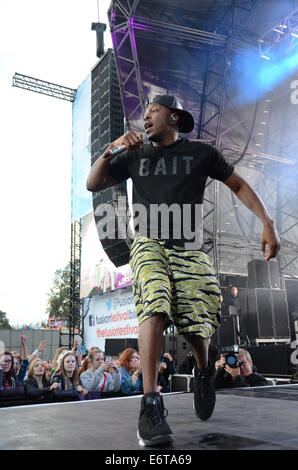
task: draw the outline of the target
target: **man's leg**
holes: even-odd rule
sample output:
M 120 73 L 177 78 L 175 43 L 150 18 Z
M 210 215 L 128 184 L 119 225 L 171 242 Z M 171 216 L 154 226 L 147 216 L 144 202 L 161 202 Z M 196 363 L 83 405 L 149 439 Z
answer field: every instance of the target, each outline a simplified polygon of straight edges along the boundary
M 196 365 L 194 369 L 194 406 L 198 417 L 204 421 L 212 415 L 215 404 L 215 393 L 212 381 L 212 368 L 209 363 L 208 358 L 209 338 L 219 325 L 220 315 L 220 288 L 210 259 L 205 253 L 198 251 L 181 251 L 177 248 L 169 251 L 169 257 L 171 261 L 170 267 L 173 273 L 173 284 L 176 294 L 174 300 L 177 304 L 177 310 L 173 315 L 173 320 L 179 334 L 183 335 L 185 339 L 190 345 L 193 354 L 196 360 Z
M 184 335 L 184 337 L 190 345 L 191 350 L 196 361 L 196 364 L 194 370 L 194 406 L 198 419 L 207 420 L 212 414 L 214 409 L 216 398 L 215 391 L 212 382 L 212 376 L 213 372 L 208 360 L 208 350 L 210 341 L 198 335 Z
M 131 252 L 130 264 L 133 272 L 133 284 L 134 298 L 139 324 L 139 350 L 143 381 L 144 396 L 142 397 L 137 434 L 141 445 L 151 446 L 162 444 L 169 444 L 173 441 L 172 432 L 165 419 L 164 413 L 163 398 L 156 390 L 158 371 L 162 350 L 163 332 L 171 310 L 171 284 L 164 251 L 161 245 L 155 241 L 143 238 L 134 242 Z
M 156 391 L 157 379 L 163 343 L 163 334 L 165 322 L 165 316 L 161 314 L 157 314 L 143 321 L 139 328 L 139 338 L 138 340 L 140 359 L 142 369 L 143 385 L 144 393 L 152 393 Z
M 209 339 L 206 339 L 198 335 L 184 335 L 185 340 L 189 343 L 191 350 L 193 355 L 196 360 L 198 368 L 201 370 L 207 369 L 208 365 L 208 355 Z
M 162 314 L 157 314 L 148 318 L 142 322 L 139 328 L 139 346 L 140 360 L 142 371 L 144 395 L 142 399 L 138 428 L 138 436 L 140 444 L 148 446 L 173 443 L 172 432 L 164 417 L 164 409 L 162 396 L 156 390 L 158 371 L 161 357 L 163 340 L 163 334 L 165 323 L 165 316 Z

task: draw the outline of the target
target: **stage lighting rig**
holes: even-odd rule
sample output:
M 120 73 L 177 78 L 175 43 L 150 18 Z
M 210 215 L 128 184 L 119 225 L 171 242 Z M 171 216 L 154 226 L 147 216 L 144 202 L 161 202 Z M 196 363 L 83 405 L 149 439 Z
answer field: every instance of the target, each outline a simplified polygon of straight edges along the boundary
M 261 57 L 267 60 L 272 60 L 289 55 L 290 51 L 292 52 L 294 48 L 298 46 L 298 9 L 295 9 L 292 13 L 280 21 L 258 39 L 259 53 Z

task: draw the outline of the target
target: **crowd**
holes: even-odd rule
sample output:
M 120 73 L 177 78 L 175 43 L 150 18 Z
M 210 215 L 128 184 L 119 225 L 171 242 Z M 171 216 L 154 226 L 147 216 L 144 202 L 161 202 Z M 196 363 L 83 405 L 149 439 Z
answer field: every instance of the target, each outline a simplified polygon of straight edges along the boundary
M 138 352 L 131 348 L 127 348 L 116 357 L 105 357 L 104 352 L 97 347 L 92 347 L 84 355 L 79 347 L 79 342 L 75 338 L 73 348 L 61 347 L 57 349 L 51 362 L 42 360 L 42 354 L 46 347 L 46 341 L 42 341 L 34 352 L 28 355 L 26 345 L 26 337 L 21 333 L 20 338 L 21 352 L 5 350 L 0 359 L 0 402 L 3 406 L 13 400 L 16 405 L 19 398 L 27 399 L 32 403 L 40 403 L 60 401 L 87 400 L 100 398 L 115 394 L 122 395 L 143 394 L 142 371 Z M 173 358 L 169 353 L 164 353 L 161 358 L 158 378 L 157 391 L 161 393 L 170 392 L 169 378 L 176 370 Z
M 0 359 L 0 403 L 2 407 L 11 400 L 17 403 L 17 399 L 24 398 L 33 403 L 61 401 L 98 399 L 108 396 L 142 394 L 143 390 L 142 369 L 138 352 L 132 348 L 127 348 L 116 357 L 105 357 L 104 352 L 97 347 L 91 347 L 89 351 L 80 350 L 78 339 L 74 339 L 74 347 L 70 350 L 65 346 L 57 349 L 51 362 L 42 360 L 42 354 L 46 347 L 45 340 L 41 341 L 37 349 L 30 354 L 27 353 L 26 342 L 26 337 L 21 333 L 20 338 L 20 346 L 21 352 L 5 350 Z M 220 354 L 216 345 L 210 342 L 209 347 L 209 359 L 214 373 L 213 382 L 216 389 L 253 386 L 268 385 L 268 381 L 263 376 L 258 374 L 248 351 L 239 349 L 239 367 L 232 368 L 227 365 L 224 355 Z M 156 391 L 162 393 L 170 392 L 170 377 L 177 372 L 173 357 L 167 351 L 161 357 Z M 192 374 L 195 360 L 190 353 L 179 367 L 177 373 Z

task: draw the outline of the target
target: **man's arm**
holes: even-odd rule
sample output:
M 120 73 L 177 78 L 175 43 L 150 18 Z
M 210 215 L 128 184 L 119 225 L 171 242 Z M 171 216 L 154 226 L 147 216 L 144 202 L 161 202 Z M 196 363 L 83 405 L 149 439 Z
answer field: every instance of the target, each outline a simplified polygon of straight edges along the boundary
M 266 261 L 268 261 L 276 256 L 280 249 L 280 242 L 279 237 L 275 228 L 274 222 L 260 198 L 257 194 L 245 180 L 234 170 L 231 176 L 224 181 L 224 182 L 235 194 L 263 223 L 263 230 L 261 239 L 262 253 L 265 257 Z M 266 246 L 268 244 L 269 251 L 266 255 Z
M 108 170 L 110 157 L 104 158 L 102 154 L 94 163 L 92 166 L 87 180 L 86 187 L 88 191 L 96 192 L 118 184 L 118 181 L 116 180 L 110 175 Z M 106 151 L 120 145 L 126 145 L 128 150 L 142 146 L 142 134 L 130 131 L 110 144 Z

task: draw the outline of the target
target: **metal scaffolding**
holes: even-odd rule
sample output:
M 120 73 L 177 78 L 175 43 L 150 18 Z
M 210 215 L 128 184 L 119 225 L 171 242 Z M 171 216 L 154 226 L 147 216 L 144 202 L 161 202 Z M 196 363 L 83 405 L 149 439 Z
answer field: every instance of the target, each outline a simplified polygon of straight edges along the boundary
M 16 73 L 13 77 L 12 85 L 16 87 L 22 88 L 30 91 L 60 99 L 65 100 L 72 102 L 74 101 L 77 90 L 52 83 L 28 76 Z
M 288 171 L 287 165 L 294 165 L 291 156 L 269 149 L 255 147 L 254 134 L 257 130 L 256 118 L 262 111 L 260 102 L 248 107 L 245 119 L 237 117 L 237 108 L 226 112 L 225 106 L 228 100 L 227 83 L 231 58 L 235 52 L 250 56 L 259 57 L 259 45 L 258 40 L 262 35 L 261 20 L 254 35 L 245 26 L 256 13 L 269 17 L 271 12 L 269 3 L 265 12 L 263 2 L 259 0 L 212 2 L 207 0 L 200 5 L 195 1 L 180 7 L 179 2 L 173 1 L 149 2 L 145 0 L 114 0 L 110 6 L 109 15 L 110 25 L 125 115 L 128 127 L 133 130 L 141 130 L 148 90 L 155 93 L 162 92 L 175 94 L 175 85 L 180 96 L 194 92 L 189 102 L 194 104 L 193 113 L 199 123 L 197 135 L 189 136 L 215 145 L 231 163 L 239 164 L 240 170 L 255 167 L 257 179 L 264 170 L 268 183 L 268 195 L 275 191 L 274 216 L 277 208 L 281 209 L 278 189 L 282 184 L 272 186 L 272 168 L 276 171 L 277 165 Z M 248 223 L 237 208 L 236 200 L 216 181 L 211 180 L 207 183 L 204 206 L 204 239 L 217 271 L 243 274 L 243 260 L 235 267 L 235 255 L 232 267 L 228 267 L 231 253 L 240 248 L 246 262 L 260 254 L 259 228 L 255 226 L 255 221 Z M 293 234 L 286 241 L 283 235 L 296 227 L 296 212 L 292 206 L 290 210 L 295 220 L 291 226 L 287 225 L 284 217 L 277 218 L 286 256 L 292 256 L 292 261 L 282 261 L 281 265 L 282 269 L 293 264 L 297 254 L 292 243 Z M 205 73 L 194 77 L 190 73 L 188 82 L 184 75 L 188 60 L 192 60 L 196 51 L 200 51 L 201 68 L 205 67 Z M 239 227 L 235 235 L 219 226 L 225 212 L 233 213 L 235 222 Z M 171 50 L 178 52 L 171 62 L 168 57 L 158 63 L 159 69 L 153 67 L 159 56 L 171 54 Z M 174 61 L 179 60 L 178 51 L 184 51 L 184 67 L 181 71 Z M 173 85 L 166 82 L 160 71 L 162 66 L 168 81 L 173 76 L 177 83 Z M 235 124 L 227 124 L 226 115 L 233 118 Z M 289 207 L 289 200 L 283 209 L 284 214 Z M 247 121 L 247 115 L 251 117 L 251 123 Z M 225 258 L 222 263 L 218 261 L 220 257 Z M 270 20 L 276 23 L 276 16 Z M 283 7 L 290 9 L 290 4 Z M 188 48 L 192 52 L 188 56 Z
M 81 250 L 80 227 L 80 221 L 77 221 L 71 224 L 71 246 L 70 269 L 70 282 L 69 305 L 69 347 L 72 347 L 74 334 L 76 328 L 81 328 L 80 319 L 80 313 L 82 306 L 80 302 L 80 268 Z M 68 101 L 73 102 L 75 98 L 77 90 L 21 74 L 17 73 L 13 76 L 12 85 L 30 91 Z
M 70 316 L 69 317 L 69 347 L 72 348 L 75 331 L 77 328 L 80 332 L 82 328 L 80 318 L 81 320 L 81 311 L 83 307 L 83 301 L 80 300 L 80 277 L 81 255 L 81 220 L 77 220 L 79 221 L 74 221 L 71 225 L 71 251 L 70 274 L 70 284 L 69 307 Z

